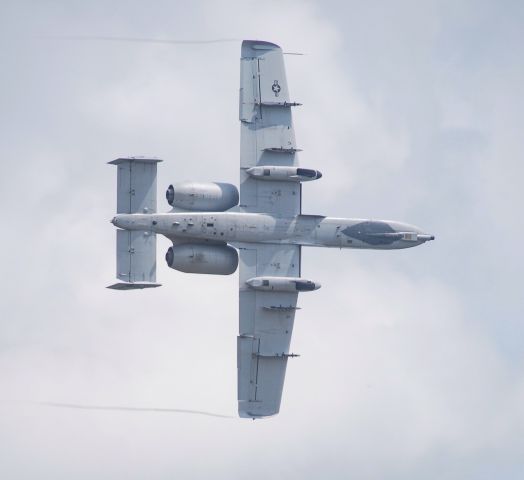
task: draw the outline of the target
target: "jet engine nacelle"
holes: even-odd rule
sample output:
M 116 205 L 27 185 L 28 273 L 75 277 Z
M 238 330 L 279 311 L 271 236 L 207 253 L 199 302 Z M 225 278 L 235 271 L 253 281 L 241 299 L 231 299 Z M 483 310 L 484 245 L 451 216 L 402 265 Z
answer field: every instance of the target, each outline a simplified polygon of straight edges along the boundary
M 225 211 L 237 205 L 239 201 L 239 194 L 236 186 L 226 183 L 216 183 L 180 182 L 169 186 L 166 192 L 166 199 L 171 206 L 179 209 L 193 211 L 212 211 L 214 212 Z
M 167 252 L 165 258 L 169 267 L 186 273 L 208 274 L 219 275 L 229 275 L 236 271 L 238 264 L 238 254 L 235 248 L 228 245 L 205 245 L 188 243 L 170 247 Z

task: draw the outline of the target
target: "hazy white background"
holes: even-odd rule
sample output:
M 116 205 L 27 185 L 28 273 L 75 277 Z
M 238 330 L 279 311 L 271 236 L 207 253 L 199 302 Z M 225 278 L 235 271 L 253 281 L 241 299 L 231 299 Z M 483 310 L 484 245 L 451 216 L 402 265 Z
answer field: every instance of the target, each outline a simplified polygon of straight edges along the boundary
M 520 479 L 524 477 L 523 220 L 524 5 L 517 1 L 222 1 L 9 2 L 0 1 L 0 204 L 2 209 L 0 263 L 0 477 L 4 479 L 339 478 L 376 479 Z M 280 416 L 262 422 L 191 415 L 63 410 L 23 403 L 27 401 L 184 408 L 236 415 L 237 277 L 191 276 L 167 269 L 162 258 L 169 242 L 160 238 L 158 278 L 165 286 L 154 291 L 116 292 L 103 288 L 113 281 L 115 231 L 108 221 L 115 212 L 115 168 L 104 163 L 121 155 L 156 155 L 166 160 L 159 168 L 159 210 L 167 209 L 162 193 L 169 182 L 183 180 L 237 181 L 239 145 L 238 100 L 240 42 L 202 46 L 177 46 L 49 40 L 38 35 L 114 35 L 180 39 L 259 38 L 308 55 L 285 57 L 292 98 L 305 104 L 294 112 L 302 165 L 323 171 L 323 180 L 304 186 L 305 213 L 393 219 L 413 223 L 436 235 L 437 241 L 412 250 L 387 252 L 305 249 L 302 274 L 323 283 L 321 291 L 301 296 L 291 350 L 303 355 L 289 364 Z

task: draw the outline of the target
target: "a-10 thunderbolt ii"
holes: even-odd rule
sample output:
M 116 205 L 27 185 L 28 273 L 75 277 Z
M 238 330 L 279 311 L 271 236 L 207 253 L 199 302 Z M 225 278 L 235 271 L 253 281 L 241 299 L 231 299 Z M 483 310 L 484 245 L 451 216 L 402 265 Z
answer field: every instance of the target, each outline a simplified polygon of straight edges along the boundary
M 117 283 L 109 288 L 126 290 L 160 286 L 156 281 L 156 234 L 162 234 L 173 242 L 165 256 L 169 267 L 187 273 L 228 275 L 236 272 L 239 262 L 239 334 L 237 338 L 238 410 L 240 417 L 257 418 L 274 415 L 279 412 L 287 362 L 292 355 L 289 348 L 299 293 L 317 290 L 321 283 L 301 276 L 301 251 L 303 246 L 369 249 L 399 249 L 417 246 L 435 238 L 418 228 L 399 222 L 331 217 L 303 214 L 301 210 L 302 183 L 321 179 L 319 170 L 299 167 L 291 111 L 298 104 L 291 100 L 286 80 L 282 50 L 278 45 L 264 41 L 243 41 L 241 49 L 241 65 L 239 115 L 241 124 L 240 169 L 240 193 L 234 185 L 223 183 L 176 183 L 167 187 L 166 198 L 172 209 L 167 213 L 157 213 L 156 190 L 157 159 L 136 157 L 120 158 L 108 163 L 118 165 L 117 214 L 111 221 L 117 228 Z

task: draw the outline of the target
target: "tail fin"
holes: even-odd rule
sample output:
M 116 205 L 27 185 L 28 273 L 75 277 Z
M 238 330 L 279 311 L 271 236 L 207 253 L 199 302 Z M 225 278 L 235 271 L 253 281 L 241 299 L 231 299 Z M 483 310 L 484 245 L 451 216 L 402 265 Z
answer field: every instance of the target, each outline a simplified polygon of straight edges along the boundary
M 163 160 L 153 158 L 133 157 L 123 157 L 107 163 L 117 165 L 118 169 L 117 178 L 117 213 L 156 213 L 157 168 L 157 164 Z
M 151 232 L 117 230 L 116 253 L 116 276 L 120 281 L 107 288 L 122 290 L 150 288 L 160 286 L 156 281 L 156 235 Z M 153 158 L 127 157 L 114 160 L 108 163 L 118 166 L 117 181 L 117 213 L 156 213 L 157 164 L 163 160 Z

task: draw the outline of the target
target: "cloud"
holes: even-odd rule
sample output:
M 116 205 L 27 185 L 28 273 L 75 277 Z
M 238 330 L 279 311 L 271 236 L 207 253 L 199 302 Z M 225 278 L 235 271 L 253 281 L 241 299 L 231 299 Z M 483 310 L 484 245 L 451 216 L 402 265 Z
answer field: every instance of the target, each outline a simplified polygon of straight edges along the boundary
M 194 478 L 223 477 L 360 478 L 517 478 L 522 468 L 523 435 L 522 314 L 520 239 L 524 231 L 518 210 L 523 198 L 519 182 L 522 121 L 520 87 L 524 70 L 518 49 L 522 8 L 469 2 L 389 3 L 233 2 L 186 4 L 159 2 L 145 8 L 141 2 L 4 6 L 2 18 L 1 139 L 4 173 L 0 178 L 4 228 L 0 258 L 2 269 L 0 313 L 0 388 L 2 399 L 201 410 L 236 414 L 237 279 L 187 275 L 167 269 L 161 258 L 169 242 L 159 239 L 159 275 L 163 288 L 145 292 L 113 292 L 104 288 L 114 276 L 114 229 L 108 222 L 114 212 L 114 169 L 104 163 L 121 154 L 155 154 L 166 160 L 159 168 L 160 203 L 163 185 L 182 179 L 237 181 L 239 130 L 237 117 L 239 44 L 182 47 L 43 41 L 36 34 L 145 36 L 167 38 L 266 38 L 307 56 L 286 58 L 291 93 L 303 105 L 294 114 L 302 165 L 321 170 L 324 178 L 304 187 L 305 211 L 340 216 L 396 218 L 418 224 L 437 235 L 437 242 L 411 251 L 377 252 L 305 249 L 302 274 L 324 284 L 320 291 L 301 296 L 291 349 L 303 355 L 289 363 L 281 415 L 265 421 L 224 420 L 194 416 L 41 409 L 26 403 L 0 403 L 0 471 L 3 477 Z

